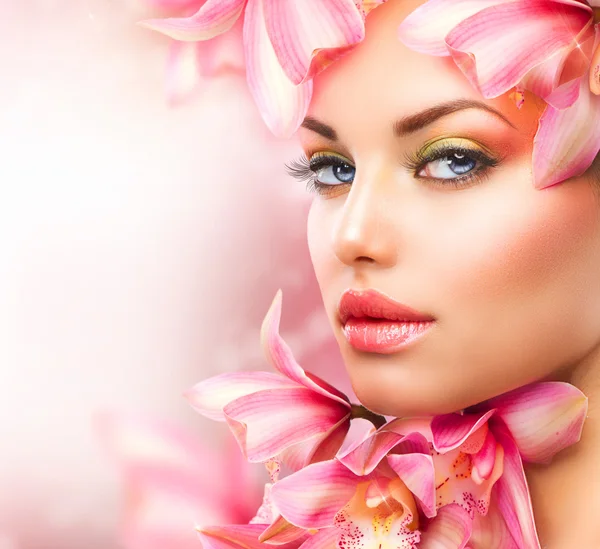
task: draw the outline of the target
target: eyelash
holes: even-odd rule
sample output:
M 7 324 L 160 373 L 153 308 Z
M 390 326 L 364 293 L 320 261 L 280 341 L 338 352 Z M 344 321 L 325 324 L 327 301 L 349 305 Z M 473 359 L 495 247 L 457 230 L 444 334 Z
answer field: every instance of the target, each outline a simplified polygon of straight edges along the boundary
M 451 145 L 443 145 L 423 156 L 420 151 L 416 153 L 406 153 L 402 165 L 413 172 L 417 178 L 432 181 L 438 186 L 457 188 L 464 188 L 482 182 L 489 174 L 490 170 L 499 164 L 499 160 L 495 159 L 476 149 Z M 320 194 L 325 194 L 333 188 L 345 185 L 342 181 L 339 185 L 332 185 L 319 182 L 316 178 L 316 173 L 323 168 L 347 165 L 354 167 L 348 162 L 344 162 L 339 156 L 323 154 L 311 160 L 304 155 L 286 165 L 287 173 L 301 182 L 306 182 L 308 191 Z M 463 155 L 480 163 L 480 167 L 476 168 L 465 175 L 447 179 L 427 177 L 416 175 L 428 164 L 454 155 Z

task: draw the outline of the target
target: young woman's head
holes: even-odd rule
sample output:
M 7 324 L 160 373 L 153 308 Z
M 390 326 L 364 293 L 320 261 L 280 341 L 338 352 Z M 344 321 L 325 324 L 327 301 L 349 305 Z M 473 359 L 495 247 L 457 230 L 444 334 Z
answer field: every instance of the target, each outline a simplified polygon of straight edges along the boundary
M 600 343 L 600 206 L 594 180 L 588 174 L 542 190 L 535 190 L 532 178 L 532 143 L 544 103 L 529 94 L 521 110 L 508 95 L 485 101 L 450 60 L 415 53 L 398 41 L 398 24 L 423 1 L 391 0 L 368 15 L 366 41 L 315 78 L 315 95 L 300 135 L 307 158 L 317 171 L 314 201 L 307 224 L 311 257 L 327 311 L 357 395 L 371 410 L 395 416 L 452 412 L 535 380 L 559 375 L 592 354 Z M 421 336 L 400 348 L 370 347 L 380 352 L 364 352 L 360 326 L 345 326 L 339 314 L 340 298 L 348 290 L 375 290 L 434 319 Z

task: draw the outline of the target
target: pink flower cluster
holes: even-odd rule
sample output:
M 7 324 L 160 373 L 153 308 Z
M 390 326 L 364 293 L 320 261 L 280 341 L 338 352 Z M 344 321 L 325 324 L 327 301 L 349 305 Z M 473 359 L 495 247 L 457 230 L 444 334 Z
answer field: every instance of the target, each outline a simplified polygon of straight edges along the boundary
M 466 410 L 433 418 L 397 419 L 388 422 L 359 405 L 351 404 L 343 394 L 299 366 L 279 334 L 282 293 L 278 293 L 264 322 L 261 339 L 267 355 L 278 373 L 258 372 L 225 373 L 197 384 L 186 396 L 201 414 L 227 422 L 248 461 L 267 463 L 273 481 L 267 485 L 263 505 L 250 524 L 199 527 L 203 549 L 263 549 L 273 546 L 298 549 L 413 549 L 531 549 L 540 548 L 522 463 L 547 463 L 557 452 L 579 440 L 587 411 L 587 399 L 579 390 L 566 383 L 546 382 L 523 387 Z M 372 419 L 373 427 L 357 434 L 349 428 L 354 418 Z M 279 479 L 280 470 L 285 467 L 291 472 Z

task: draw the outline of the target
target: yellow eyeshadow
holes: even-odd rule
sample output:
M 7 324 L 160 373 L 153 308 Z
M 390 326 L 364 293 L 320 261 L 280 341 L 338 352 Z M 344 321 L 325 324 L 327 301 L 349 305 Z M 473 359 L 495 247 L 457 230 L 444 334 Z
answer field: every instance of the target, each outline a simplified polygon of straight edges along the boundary
M 343 156 L 338 153 L 326 151 L 317 152 L 310 156 L 309 161 L 310 163 L 320 158 L 328 158 L 333 157 L 338 158 L 345 163 L 352 164 L 352 162 Z
M 437 138 L 436 140 L 426 143 L 423 149 L 422 148 L 418 156 L 427 157 L 432 152 L 445 148 L 450 148 L 477 149 L 489 155 L 493 155 L 493 153 L 486 147 L 474 141 L 463 138 Z

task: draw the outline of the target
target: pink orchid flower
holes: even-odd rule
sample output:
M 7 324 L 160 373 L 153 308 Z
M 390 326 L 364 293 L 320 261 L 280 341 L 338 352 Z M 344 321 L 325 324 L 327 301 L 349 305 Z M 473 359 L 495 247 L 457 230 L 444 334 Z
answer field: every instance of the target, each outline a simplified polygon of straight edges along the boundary
M 587 399 L 579 390 L 567 383 L 547 382 L 527 386 L 500 396 L 465 412 L 438 416 L 432 419 L 401 419 L 390 422 L 382 429 L 401 434 L 419 432 L 430 444 L 435 473 L 435 501 L 437 507 L 455 503 L 461 506 L 474 520 L 473 538 L 468 546 L 472 549 L 530 549 L 539 548 L 529 493 L 523 469 L 523 461 L 533 463 L 548 463 L 555 454 L 579 440 L 587 411 Z
M 435 473 L 427 442 L 421 434 L 402 435 L 381 429 L 334 459 L 313 464 L 273 484 L 271 496 L 275 505 L 283 517 L 296 527 L 317 532 L 302 545 L 302 549 L 329 549 L 336 547 L 343 549 L 416 549 L 464 549 L 471 533 L 471 517 L 461 506 L 454 503 L 435 509 Z M 272 541 L 264 532 L 260 539 Z
M 367 13 L 386 0 L 207 0 L 196 13 L 188 17 L 153 19 L 141 22 L 143 26 L 163 33 L 179 41 L 202 41 L 211 39 L 228 31 L 239 19 L 243 18 L 243 42 L 249 88 L 266 124 L 276 135 L 288 137 L 298 128 L 305 116 L 312 94 L 312 77 L 331 62 L 338 58 L 364 39 L 365 30 L 364 21 Z
M 600 97 L 591 92 L 590 82 L 596 69 L 591 65 L 592 53 L 600 47 L 600 26 L 595 19 L 594 7 L 600 7 L 600 0 L 429 0 L 405 19 L 399 30 L 400 39 L 409 47 L 422 53 L 439 56 L 450 56 L 472 84 L 487 98 L 495 98 L 516 87 L 520 98 L 522 90 L 528 90 L 546 101 L 547 105 L 541 119 L 534 141 L 533 162 L 535 187 L 542 189 L 584 173 L 600 150 Z
M 202 79 L 216 76 L 227 73 L 244 74 L 243 50 L 242 46 L 241 25 L 236 25 L 232 32 L 208 42 L 190 42 L 172 41 L 169 47 L 167 62 L 165 87 L 168 102 L 172 105 L 177 105 L 189 99 L 197 89 Z M 146 4 L 167 14 L 185 17 L 197 12 L 207 0 L 145 0 Z
M 199 524 L 246 522 L 254 515 L 260 501 L 259 485 L 249 475 L 247 465 L 235 444 L 229 450 L 219 452 L 204 445 L 189 435 L 171 426 L 127 416 L 104 414 L 99 419 L 97 426 L 105 448 L 121 470 L 123 480 L 125 500 L 121 529 L 121 542 L 126 549 L 201 549 L 196 530 Z
M 185 395 L 196 410 L 207 417 L 227 422 L 239 444 L 245 457 L 252 462 L 265 462 L 275 458 L 280 459 L 294 469 L 301 467 L 308 463 L 333 457 L 342 444 L 350 425 L 353 408 L 345 395 L 318 377 L 304 371 L 295 360 L 290 349 L 279 334 L 282 293 L 278 291 L 262 325 L 261 340 L 267 357 L 279 373 L 261 372 L 235 372 L 222 374 L 199 383 Z

